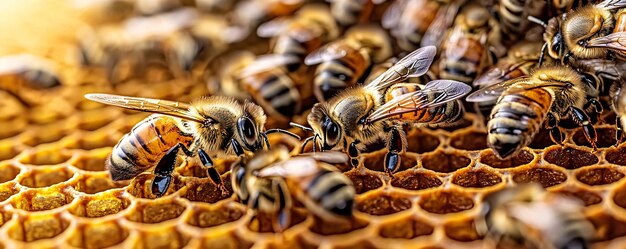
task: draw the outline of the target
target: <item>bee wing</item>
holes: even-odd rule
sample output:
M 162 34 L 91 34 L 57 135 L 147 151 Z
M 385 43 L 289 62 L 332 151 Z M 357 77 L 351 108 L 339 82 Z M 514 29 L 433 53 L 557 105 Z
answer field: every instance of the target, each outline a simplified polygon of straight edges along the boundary
M 299 61 L 297 57 L 293 56 L 288 56 L 277 54 L 268 54 L 266 55 L 258 56 L 252 63 L 248 65 L 240 72 L 240 76 L 245 77 L 258 73 L 266 71 L 270 69 L 279 67 L 284 66 L 291 63 L 296 63 Z
M 523 61 L 513 64 L 506 63 L 501 66 L 497 64 L 489 69 L 484 73 L 476 78 L 472 84 L 475 87 L 481 88 L 499 83 L 504 81 L 503 77 L 515 70 L 530 63 L 535 63 L 533 62 Z
M 514 79 L 497 83 L 480 89 L 469 95 L 466 99 L 466 101 L 471 102 L 476 102 L 493 101 L 498 99 L 504 91 L 515 84 L 519 82 L 528 82 L 528 77 L 521 77 Z
M 426 84 L 422 90 L 408 93 L 398 96 L 389 101 L 376 110 L 368 117 L 367 122 L 370 123 L 392 116 L 438 106 L 460 98 L 464 96 L 470 92 L 472 88 L 468 85 L 461 82 L 450 80 L 435 80 Z M 433 99 L 429 99 L 429 96 L 437 96 Z
M 424 34 L 420 44 L 422 46 L 430 46 L 430 45 L 439 47 L 449 27 L 451 27 L 454 22 L 457 13 L 460 7 L 460 1 L 452 1 L 451 3 L 439 9 L 435 18 Z
M 382 19 L 382 25 L 385 29 L 389 29 L 393 28 L 397 26 L 401 18 L 404 8 L 405 5 L 406 7 L 406 0 L 397 0 L 397 1 L 391 4 L 388 8 L 383 14 Z
M 106 94 L 86 94 L 84 98 L 97 102 L 109 105 L 116 106 L 128 109 L 161 114 L 172 116 L 184 119 L 201 123 L 205 122 L 207 119 L 188 110 L 192 106 L 186 103 L 171 101 L 156 99 L 134 97 Z
M 276 18 L 272 20 L 271 20 L 260 25 L 257 29 L 257 34 L 259 37 L 263 37 L 265 38 L 277 36 L 277 35 L 285 30 L 291 22 L 292 21 L 287 18 Z
M 349 158 L 348 157 L 345 152 L 335 151 L 323 151 L 325 152 L 308 153 L 304 153 L 300 155 L 314 158 L 315 160 L 331 164 L 340 164 L 347 163 Z
M 595 5 L 598 7 L 610 10 L 615 9 L 622 8 L 626 7 L 626 0 L 605 0 Z
M 315 159 L 311 157 L 295 157 L 286 161 L 275 163 L 256 172 L 256 176 L 261 177 L 302 177 L 311 175 L 320 170 Z
M 334 44 L 330 43 L 321 47 L 307 55 L 304 61 L 305 65 L 314 65 L 322 62 L 340 58 L 344 57 L 348 53 L 341 48 L 336 46 L 331 46 Z
M 373 80 L 365 86 L 366 89 L 375 90 L 384 89 L 392 84 L 406 79 L 412 77 L 418 77 L 426 73 L 433 61 L 436 54 L 436 46 L 426 46 L 412 52 L 400 60 L 386 71 Z
M 592 39 L 587 43 L 588 47 L 600 47 L 618 51 L 626 51 L 626 32 L 616 32 L 608 35 L 599 37 Z

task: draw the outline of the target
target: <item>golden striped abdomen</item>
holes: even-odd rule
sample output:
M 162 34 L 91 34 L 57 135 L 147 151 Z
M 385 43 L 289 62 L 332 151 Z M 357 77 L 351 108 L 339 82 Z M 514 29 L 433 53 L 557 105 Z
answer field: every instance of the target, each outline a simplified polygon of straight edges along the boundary
M 279 69 L 273 69 L 258 73 L 248 77 L 241 79 L 241 85 L 267 113 L 273 116 L 280 116 L 279 119 L 286 119 L 299 113 L 301 108 L 301 101 L 299 92 L 292 80 L 292 79 Z
M 335 59 L 324 61 L 317 67 L 314 82 L 315 86 L 314 90 L 315 94 L 319 101 L 329 100 L 339 92 L 356 84 L 370 64 L 370 58 L 360 52 L 359 48 L 355 48 L 346 41 L 340 41 L 330 45 L 329 50 L 345 51 L 345 56 Z
M 130 179 L 149 168 L 155 166 L 161 158 L 170 148 L 179 143 L 181 143 L 188 148 L 195 141 L 191 135 L 184 134 L 178 126 L 177 118 L 161 115 L 151 115 L 134 126 L 129 133 L 124 136 L 113 149 L 107 162 L 107 166 L 114 180 L 125 180 Z

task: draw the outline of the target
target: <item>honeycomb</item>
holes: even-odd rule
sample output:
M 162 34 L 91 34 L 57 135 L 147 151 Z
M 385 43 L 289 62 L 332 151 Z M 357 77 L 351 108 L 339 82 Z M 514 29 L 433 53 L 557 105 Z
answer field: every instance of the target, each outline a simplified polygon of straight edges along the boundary
M 197 161 L 184 162 L 175 170 L 173 183 L 164 197 L 156 198 L 149 192 L 153 175 L 145 173 L 130 181 L 113 182 L 103 163 L 117 140 L 148 114 L 123 110 L 86 101 L 81 96 L 89 92 L 105 92 L 184 101 L 207 94 L 205 86 L 188 84 L 175 80 L 151 84 L 131 82 L 113 88 L 85 72 L 77 72 L 75 85 L 65 85 L 35 106 L 27 109 L 9 95 L 2 93 L 0 120 L 0 247 L 5 248 L 335 248 L 483 248 L 484 239 L 474 229 L 473 221 L 482 207 L 481 201 L 486 194 L 520 183 L 537 182 L 550 191 L 574 196 L 585 202 L 585 216 L 594 224 L 596 231 L 593 248 L 622 248 L 626 241 L 626 151 L 626 144 L 615 146 L 614 114 L 607 109 L 596 126 L 599 139 L 597 151 L 592 150 L 580 129 L 566 129 L 565 146 L 554 145 L 546 132 L 540 133 L 527 149 L 508 160 L 499 160 L 487 146 L 483 123 L 477 115 L 470 113 L 457 125 L 440 129 L 414 128 L 408 132 L 408 151 L 402 155 L 401 169 L 390 178 L 383 170 L 384 150 L 382 145 L 374 145 L 360 158 L 359 165 L 353 169 L 345 165 L 337 165 L 353 182 L 357 192 L 354 218 L 344 223 L 331 223 L 315 218 L 299 208 L 289 228 L 281 233 L 274 233 L 270 226 L 254 226 L 245 206 L 239 203 L 232 192 L 228 169 L 234 158 L 221 158 L 214 161 L 225 182 L 227 191 L 223 192 L 212 183 Z M 269 139 L 274 146 L 282 144 L 296 153 L 300 150 L 300 142 L 290 137 L 272 134 Z

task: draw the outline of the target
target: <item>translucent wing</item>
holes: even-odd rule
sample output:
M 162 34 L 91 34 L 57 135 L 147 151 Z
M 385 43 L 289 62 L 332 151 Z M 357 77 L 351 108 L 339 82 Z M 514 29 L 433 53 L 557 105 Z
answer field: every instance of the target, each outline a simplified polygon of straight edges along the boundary
M 349 158 L 348 157 L 346 153 L 338 151 L 326 151 L 322 152 L 310 153 L 305 153 L 301 154 L 301 156 L 305 156 L 313 158 L 318 161 L 319 161 L 331 164 L 342 164 L 347 163 Z
M 626 32 L 615 32 L 617 33 L 612 33 L 608 35 L 599 37 L 592 39 L 587 43 L 588 47 L 599 47 L 606 48 L 619 51 L 626 51 Z
M 471 102 L 476 102 L 493 101 L 498 99 L 505 90 L 517 83 L 524 82 L 529 82 L 528 77 L 522 77 L 502 82 L 491 85 L 480 89 L 469 95 L 466 99 L 466 101 Z
M 453 2 L 439 9 L 435 18 L 424 34 L 420 44 L 422 46 L 430 46 L 430 45 L 439 47 L 449 27 L 451 27 L 453 23 L 460 6 L 457 1 L 453 1 Z
M 314 65 L 322 62 L 340 58 L 344 57 L 348 53 L 340 46 L 336 46 L 332 44 L 334 43 L 329 43 L 319 48 L 311 53 L 305 58 L 304 63 L 307 65 Z
M 256 175 L 260 177 L 272 177 L 276 176 L 281 177 L 302 177 L 311 175 L 320 170 L 316 160 L 311 157 L 295 157 L 286 161 L 275 163 L 258 171 Z
M 398 96 L 387 102 L 368 117 L 367 122 L 369 123 L 393 116 L 438 106 L 443 104 L 463 97 L 471 91 L 471 87 L 464 83 L 451 80 L 436 80 L 428 83 L 422 90 L 408 93 Z
M 428 47 L 423 47 L 412 52 L 400 60 L 390 68 L 365 86 L 366 89 L 378 90 L 386 88 L 392 84 L 406 79 L 410 77 L 418 77 L 426 73 L 431 65 L 436 54 L 436 47 L 432 46 L 426 46 Z
M 516 70 L 522 67 L 529 67 L 535 64 L 535 62 L 527 61 L 523 61 L 514 64 L 504 63 L 500 64 L 500 62 L 494 66 L 489 69 L 475 80 L 472 85 L 475 87 L 481 88 L 496 84 L 509 79 L 516 76 L 511 73 Z M 521 76 L 518 73 L 517 76 Z
M 260 25 L 257 30 L 257 35 L 260 37 L 265 37 L 265 38 L 277 36 L 280 33 L 284 31 L 288 27 L 291 22 L 292 21 L 287 18 L 276 18 Z
M 107 94 L 86 94 L 84 98 L 97 102 L 109 105 L 116 106 L 128 109 L 146 112 L 157 113 L 176 117 L 188 120 L 203 123 L 207 119 L 190 111 L 189 110 L 191 106 L 190 104 L 178 102 L 156 99 L 132 97 Z
M 268 55 L 263 55 L 256 58 L 252 63 L 248 65 L 242 70 L 240 74 L 243 78 L 254 74 L 266 71 L 270 69 L 284 66 L 293 63 L 298 63 L 299 61 L 297 57 L 293 56 L 288 56 L 277 54 L 266 54 Z
M 626 7 L 626 0 L 605 0 L 601 2 L 595 5 L 600 8 L 612 10 L 613 9 L 623 8 Z
M 406 0 L 397 0 L 389 6 L 387 10 L 384 13 L 382 17 L 382 26 L 386 29 L 391 29 L 397 27 L 402 15 L 404 7 L 406 4 Z

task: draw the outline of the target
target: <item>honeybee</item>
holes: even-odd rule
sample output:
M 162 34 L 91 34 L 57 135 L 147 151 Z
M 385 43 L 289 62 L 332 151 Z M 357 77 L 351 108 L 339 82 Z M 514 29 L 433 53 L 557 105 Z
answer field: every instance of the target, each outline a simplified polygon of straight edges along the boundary
M 498 101 L 492 111 L 487 127 L 488 134 L 487 142 L 497 156 L 501 158 L 507 158 L 517 153 L 531 142 L 535 134 L 544 123 L 546 128 L 550 130 L 551 139 L 558 144 L 562 144 L 563 136 L 558 125 L 559 121 L 566 116 L 582 127 L 587 139 L 594 148 L 597 139 L 595 130 L 587 113 L 601 113 L 602 109 L 601 105 L 597 99 L 600 80 L 595 75 L 587 73 L 579 73 L 566 66 L 544 66 L 534 71 L 527 77 L 520 77 L 480 89 L 467 97 L 468 102 Z
M 488 195 L 483 201 L 483 209 L 476 221 L 477 232 L 482 235 L 486 235 L 488 239 L 495 243 L 511 243 L 528 248 L 564 249 L 581 248 L 589 248 L 589 243 L 593 236 L 594 230 L 593 225 L 585 219 L 580 201 L 575 198 L 547 192 L 538 184 L 525 184 L 504 189 Z
M 322 150 L 341 149 L 347 152 L 351 158 L 351 165 L 356 166 L 358 162 L 359 147 L 384 139 L 387 143 L 388 152 L 385 158 L 385 170 L 390 175 L 398 169 L 400 158 L 398 154 L 406 149 L 406 138 L 401 122 L 407 122 L 427 124 L 447 124 L 460 119 L 463 115 L 463 105 L 458 99 L 471 91 L 471 87 L 461 82 L 446 80 L 432 81 L 421 87 L 412 88 L 410 84 L 395 84 L 411 77 L 418 77 L 426 73 L 436 53 L 436 49 L 433 45 L 414 51 L 398 61 L 395 65 L 368 84 L 363 86 L 358 86 L 342 91 L 336 96 L 323 103 L 315 104 L 307 118 L 310 128 L 295 124 L 291 124 L 315 134 L 305 140 L 302 146 L 303 149 L 309 141 L 313 141 L 313 151 L 319 145 Z
M 384 4 L 387 0 L 326 0 L 330 2 L 331 11 L 334 18 L 341 26 L 350 26 L 354 25 L 358 23 L 364 23 L 372 21 L 377 21 L 378 18 L 380 18 L 380 14 L 376 13 L 377 9 L 384 8 Z
M 22 95 L 25 91 L 34 90 L 45 90 L 55 88 L 63 84 L 55 63 L 47 59 L 29 54 L 17 54 L 0 57 L 0 89 L 14 96 L 26 106 L 30 106 L 30 101 L 27 96 Z
M 582 7 L 593 2 L 597 2 L 598 1 L 584 0 L 550 0 L 552 1 L 547 1 L 548 3 L 548 8 L 550 11 L 550 16 L 556 16 L 568 13 L 569 11 L 577 9 Z
M 569 57 L 573 57 L 577 59 L 598 59 L 607 58 L 609 52 L 615 53 L 614 55 L 623 60 L 626 52 L 626 47 L 624 41 L 626 34 L 625 30 L 626 26 L 624 22 L 626 11 L 620 8 L 626 7 L 626 1 L 622 0 L 606 0 L 594 5 L 589 5 L 566 14 L 561 15 L 550 19 L 547 25 L 543 24 L 545 28 L 544 38 L 545 44 L 543 50 L 547 50 L 549 56 L 567 63 Z M 617 13 L 613 14 L 616 9 Z
M 322 5 L 308 5 L 300 9 L 293 18 L 279 18 L 265 23 L 259 26 L 257 33 L 260 37 L 275 37 L 272 42 L 270 50 L 272 53 L 290 56 L 294 56 L 301 59 L 296 63 L 292 64 L 287 67 L 291 73 L 300 67 L 302 60 L 310 53 L 329 41 L 335 39 L 339 34 L 339 29 L 336 24 L 327 7 Z
M 239 1 L 235 6 L 232 12 L 228 13 L 228 17 L 233 25 L 238 27 L 248 33 L 257 29 L 258 25 L 268 20 L 278 17 L 291 15 L 296 11 L 304 4 L 305 0 L 247 0 L 245 1 Z
M 257 153 L 250 159 L 243 157 L 237 162 L 233 164 L 231 178 L 233 189 L 241 202 L 249 207 L 253 211 L 255 216 L 260 212 L 271 214 L 273 218 L 273 229 L 278 232 L 282 231 L 290 225 L 290 212 L 293 206 L 292 196 L 303 204 L 313 214 L 327 221 L 335 221 L 339 218 L 346 218 L 352 215 L 355 192 L 352 181 L 330 164 L 347 162 L 348 158 L 344 153 L 336 152 L 327 152 L 291 157 L 287 149 L 281 148 Z
M 260 107 L 247 101 L 242 103 L 231 98 L 220 96 L 212 96 L 196 100 L 190 104 L 186 103 L 155 99 L 130 97 L 105 94 L 87 94 L 84 98 L 101 103 L 139 111 L 155 113 L 137 124 L 115 145 L 106 163 L 113 180 L 128 180 L 154 166 L 155 177 L 152 184 L 152 193 L 157 196 L 162 196 L 166 191 L 171 181 L 171 175 L 176 164 L 177 155 L 180 149 L 188 157 L 198 156 L 203 165 L 207 168 L 207 172 L 213 182 L 219 186 L 223 186 L 220 176 L 206 151 L 230 154 L 242 155 L 247 151 L 254 152 L 261 149 L 270 147 L 267 134 L 275 132 L 280 132 L 299 138 L 295 134 L 279 129 L 265 130 L 264 125 L 267 118 Z
M 625 91 L 622 91 L 625 86 L 624 78 L 620 78 L 611 85 L 609 92 L 611 107 L 616 115 L 616 122 L 617 132 L 616 134 L 617 144 L 622 143 L 626 137 L 624 133 L 624 129 L 626 128 L 626 100 Z
M 503 34 L 506 34 L 509 41 L 515 41 L 525 34 L 530 29 L 532 22 L 527 18 L 530 16 L 542 16 L 546 2 L 542 0 L 525 0 L 521 1 L 513 0 L 504 0 L 499 2 L 500 3 L 497 7 L 497 12 L 500 18 L 500 26 Z
M 392 53 L 392 49 L 390 41 L 384 30 L 377 27 L 376 26 L 357 26 L 347 31 L 343 39 L 336 40 L 322 47 L 308 55 L 305 59 L 305 64 L 310 65 L 318 64 L 315 75 L 314 84 L 314 93 L 319 101 L 324 101 L 334 96 L 339 92 L 359 82 L 363 82 L 367 70 L 371 64 L 380 62 L 390 57 Z

